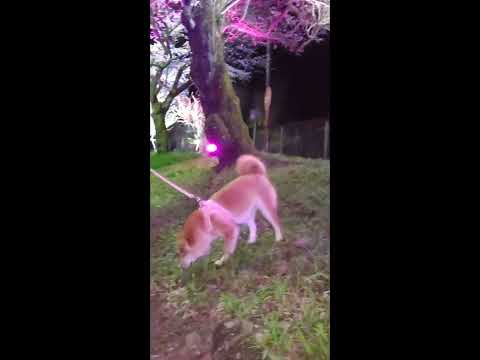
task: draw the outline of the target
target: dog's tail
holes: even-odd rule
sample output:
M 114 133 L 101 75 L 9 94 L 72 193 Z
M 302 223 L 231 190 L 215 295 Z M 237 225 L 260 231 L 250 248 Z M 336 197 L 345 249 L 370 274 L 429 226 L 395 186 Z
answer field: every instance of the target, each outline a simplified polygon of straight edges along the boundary
M 236 164 L 236 170 L 239 175 L 250 175 L 254 174 L 261 175 L 266 175 L 266 169 L 265 165 L 261 161 L 261 160 L 256 157 L 252 155 L 242 155 L 237 159 Z

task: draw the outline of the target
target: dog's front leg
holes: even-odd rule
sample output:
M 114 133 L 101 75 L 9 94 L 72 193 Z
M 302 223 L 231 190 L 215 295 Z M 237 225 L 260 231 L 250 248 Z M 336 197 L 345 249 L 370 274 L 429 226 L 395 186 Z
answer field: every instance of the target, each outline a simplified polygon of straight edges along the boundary
M 224 254 L 219 260 L 215 261 L 215 265 L 219 266 L 223 265 L 226 261 L 234 252 L 236 248 L 237 243 L 239 234 L 239 230 L 238 226 L 234 225 L 226 231 L 224 235 Z

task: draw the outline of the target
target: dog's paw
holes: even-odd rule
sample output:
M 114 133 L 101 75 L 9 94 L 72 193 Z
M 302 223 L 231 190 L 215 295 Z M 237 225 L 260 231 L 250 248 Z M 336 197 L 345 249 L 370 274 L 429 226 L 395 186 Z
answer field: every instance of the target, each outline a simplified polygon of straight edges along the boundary
M 220 259 L 214 262 L 216 266 L 221 266 L 227 261 L 230 256 L 231 255 L 225 254 L 220 258 Z
M 218 267 L 222 266 L 223 264 L 223 260 L 221 259 L 218 260 L 213 263 Z

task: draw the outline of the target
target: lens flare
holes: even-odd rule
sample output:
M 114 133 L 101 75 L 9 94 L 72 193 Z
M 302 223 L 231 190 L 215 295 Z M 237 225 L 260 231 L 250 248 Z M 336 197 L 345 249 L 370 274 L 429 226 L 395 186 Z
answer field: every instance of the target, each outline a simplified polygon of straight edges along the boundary
M 209 153 L 213 153 L 213 152 L 217 151 L 217 145 L 216 145 L 212 143 L 208 143 L 206 147 L 206 151 Z

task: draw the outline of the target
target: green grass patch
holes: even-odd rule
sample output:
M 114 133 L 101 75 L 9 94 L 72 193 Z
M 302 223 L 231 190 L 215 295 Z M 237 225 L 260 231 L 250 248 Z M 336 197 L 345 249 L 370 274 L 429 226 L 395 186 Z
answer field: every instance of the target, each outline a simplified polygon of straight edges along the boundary
M 183 161 L 193 159 L 200 157 L 199 153 L 187 152 L 183 152 L 173 151 L 175 152 L 156 153 L 152 153 L 150 157 L 150 167 L 154 169 L 159 169 L 163 167 L 171 165 L 176 164 Z
M 293 340 L 288 331 L 289 325 L 287 322 L 281 321 L 279 313 L 275 311 L 265 315 L 263 319 L 263 332 L 257 336 L 257 344 L 262 352 L 262 359 L 280 360 L 284 358 L 283 354 L 288 354 L 291 349 Z
M 178 160 L 170 165 L 162 165 L 159 172 L 164 176 L 187 191 L 196 195 L 202 196 L 212 175 L 212 170 L 206 167 L 199 166 L 195 161 L 195 158 L 188 157 L 179 162 L 176 153 L 166 153 L 171 155 L 167 162 L 164 158 L 164 164 L 171 163 L 173 158 Z M 151 173 L 150 178 L 150 204 L 152 208 L 165 208 L 177 205 L 186 200 L 186 196 L 173 188 Z M 162 156 L 165 154 L 158 154 Z M 174 216 L 176 214 L 170 214 Z
M 226 313 L 230 315 L 241 319 L 245 319 L 252 315 L 253 311 L 257 305 L 256 298 L 252 296 L 244 298 L 240 298 L 233 294 L 227 293 L 223 293 L 220 297 L 220 306 Z

